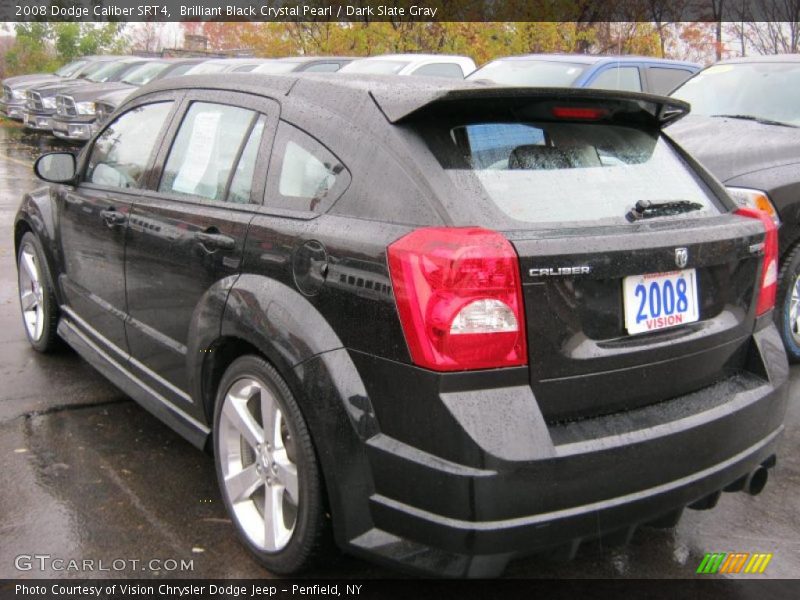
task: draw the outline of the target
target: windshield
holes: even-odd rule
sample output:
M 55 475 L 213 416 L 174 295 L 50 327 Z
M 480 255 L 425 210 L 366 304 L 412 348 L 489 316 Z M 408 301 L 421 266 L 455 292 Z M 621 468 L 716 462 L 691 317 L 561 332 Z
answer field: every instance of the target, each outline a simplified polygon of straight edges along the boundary
M 581 74 L 589 67 L 585 64 L 538 60 L 499 60 L 488 64 L 469 75 L 466 80 L 488 80 L 502 85 L 540 87 L 571 87 Z
M 284 73 L 293 71 L 297 67 L 299 63 L 293 62 L 282 62 L 276 61 L 274 62 L 268 62 L 260 65 L 251 71 L 255 73 Z
M 690 208 L 682 215 L 671 214 L 664 218 L 692 217 L 717 210 L 708 191 L 657 130 L 644 130 L 628 126 L 566 122 L 476 122 L 425 132 L 429 144 L 455 185 L 469 198 L 477 188 L 511 220 L 554 227 L 621 224 L 628 222 L 626 216 L 639 200 L 655 204 L 677 203 Z
M 112 82 L 119 81 L 122 76 L 132 69 L 142 63 L 120 62 L 106 63 L 101 69 L 86 77 L 90 80 L 97 83 L 104 82 Z
M 188 70 L 186 73 L 188 75 L 213 73 L 220 72 L 227 68 L 227 66 L 225 63 L 221 63 L 206 62 L 197 65 Z
M 342 72 L 372 74 L 396 74 L 411 62 L 409 61 L 375 60 L 359 60 L 351 63 L 339 70 Z
M 77 73 L 88 61 L 84 60 L 79 60 L 68 63 L 57 70 L 53 73 L 57 76 L 67 78 L 65 77 L 70 77 Z
M 151 62 L 153 63 L 146 63 L 133 70 L 120 80 L 124 83 L 137 86 L 145 85 L 151 81 L 170 66 L 169 63 Z
M 673 92 L 672 96 L 691 103 L 691 114 L 704 116 L 727 115 L 751 117 L 800 126 L 800 62 L 794 63 L 756 63 L 722 64 L 707 68 Z

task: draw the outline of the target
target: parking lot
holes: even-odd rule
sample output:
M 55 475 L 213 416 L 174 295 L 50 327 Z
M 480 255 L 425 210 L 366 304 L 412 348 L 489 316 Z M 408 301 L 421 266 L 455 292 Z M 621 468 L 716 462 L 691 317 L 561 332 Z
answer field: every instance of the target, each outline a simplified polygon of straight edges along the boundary
M 52 144 L 45 137 L 28 135 L 16 122 L 0 121 L 0 312 L 0 468 L 4 474 L 0 494 L 0 577 L 92 576 L 92 573 L 56 572 L 50 568 L 19 570 L 19 555 L 49 555 L 67 560 L 126 561 L 124 569 L 94 574 L 100 576 L 271 578 L 240 546 L 218 495 L 213 462 L 112 386 L 72 352 L 43 357 L 29 348 L 19 316 L 12 225 L 21 194 L 36 184 L 30 169 L 33 159 Z M 757 552 L 774 554 L 765 573 L 754 577 L 796 578 L 800 564 L 800 413 L 800 367 L 793 368 L 791 402 L 777 465 L 764 492 L 758 497 L 725 493 L 714 511 L 687 511 L 675 530 L 639 529 L 627 547 L 611 547 L 597 542 L 583 545 L 575 561 L 563 563 L 537 556 L 513 562 L 505 576 L 528 578 L 692 578 L 706 552 Z M 396 577 L 396 573 L 355 559 L 341 558 L 310 574 L 317 577 L 373 578 Z M 152 561 L 192 561 L 192 570 L 142 567 Z

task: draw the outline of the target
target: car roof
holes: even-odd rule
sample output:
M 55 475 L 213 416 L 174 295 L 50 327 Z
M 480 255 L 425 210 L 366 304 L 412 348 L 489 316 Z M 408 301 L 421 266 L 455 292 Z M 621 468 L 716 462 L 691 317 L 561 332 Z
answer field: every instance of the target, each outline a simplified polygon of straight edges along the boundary
M 349 61 L 358 60 L 358 57 L 342 56 L 300 56 L 296 57 L 284 57 L 277 59 L 282 62 L 301 63 L 320 62 Z
M 358 58 L 357 60 L 369 61 L 378 60 L 407 60 L 411 61 L 426 60 L 466 59 L 470 57 L 460 55 L 438 54 L 412 53 L 400 53 L 396 54 L 387 54 Z
M 509 56 L 496 59 L 496 61 L 513 61 L 536 60 L 554 62 L 567 62 L 591 65 L 606 62 L 624 63 L 629 62 L 649 62 L 663 64 L 669 64 L 689 66 L 700 66 L 695 63 L 671 59 L 664 59 L 655 57 L 632 55 L 616 55 L 612 56 L 602 55 L 556 53 L 554 54 L 532 54 Z
M 724 64 L 751 63 L 781 63 L 786 62 L 793 63 L 800 62 L 800 54 L 780 54 L 776 55 L 763 55 L 726 59 L 713 64 L 715 65 Z
M 223 79 L 213 75 L 191 75 L 149 83 L 131 95 L 131 99 L 156 91 L 195 89 L 215 89 L 221 92 L 237 91 L 275 98 L 290 98 L 346 115 L 352 120 L 360 117 L 352 112 L 352 107 L 371 99 L 391 123 L 399 123 L 427 106 L 447 101 L 469 101 L 473 98 L 478 99 L 525 100 L 533 97 L 590 98 L 621 99 L 635 103 L 650 103 L 655 110 L 655 119 L 678 118 L 688 111 L 689 105 L 679 100 L 642 93 L 570 88 L 522 88 L 474 83 L 458 79 L 415 77 L 398 77 L 391 75 L 327 74 L 268 74 L 250 73 L 244 74 L 230 73 Z M 672 109 L 672 117 L 667 117 L 667 108 Z

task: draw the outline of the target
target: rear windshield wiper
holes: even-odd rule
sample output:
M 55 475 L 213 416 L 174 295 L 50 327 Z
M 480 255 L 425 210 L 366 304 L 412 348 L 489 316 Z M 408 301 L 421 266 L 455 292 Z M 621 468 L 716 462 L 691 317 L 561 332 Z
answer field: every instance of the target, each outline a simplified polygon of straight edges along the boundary
M 796 128 L 797 126 L 789 123 L 758 117 L 753 115 L 739 114 L 715 114 L 711 117 L 729 118 L 754 121 L 763 124 L 780 126 Z
M 696 202 L 681 200 L 656 203 L 645 200 L 638 200 L 636 204 L 625 216 L 629 222 L 634 222 L 638 220 L 658 217 L 671 216 L 704 209 L 704 205 Z

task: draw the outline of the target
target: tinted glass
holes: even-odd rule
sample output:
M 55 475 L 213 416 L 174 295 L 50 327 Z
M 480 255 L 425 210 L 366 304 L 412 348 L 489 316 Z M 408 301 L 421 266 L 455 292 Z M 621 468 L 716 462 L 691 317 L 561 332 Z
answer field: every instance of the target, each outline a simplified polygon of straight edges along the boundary
M 551 122 L 543 123 L 475 123 L 453 127 L 442 138 L 442 146 L 432 146 L 456 185 L 462 189 L 467 197 L 479 188 L 504 213 L 514 220 L 557 227 L 567 224 L 607 224 L 626 223 L 625 213 L 639 200 L 648 200 L 655 203 L 681 201 L 697 203 L 699 209 L 680 216 L 694 216 L 717 211 L 707 190 L 658 132 L 616 125 Z
M 634 91 L 638 92 L 642 90 L 640 76 L 638 67 L 614 67 L 604 70 L 586 87 L 594 89 L 604 89 Z
M 193 66 L 186 74 L 203 74 L 221 72 L 226 69 L 227 65 L 223 63 L 216 63 L 211 62 L 207 63 L 203 63 Z
M 341 66 L 339 63 L 318 63 L 310 66 L 303 71 L 308 72 L 336 72 L 340 70 Z
M 222 200 L 234 162 L 255 115 L 253 111 L 226 105 L 196 102 L 191 105 L 179 129 L 169 155 L 158 191 L 176 194 L 197 196 L 211 200 Z
M 258 119 L 251 132 L 238 164 L 231 183 L 230 189 L 228 194 L 227 201 L 237 203 L 248 203 L 252 201 L 251 193 L 253 180 L 254 171 L 258 156 L 258 152 L 266 120 L 263 116 Z
M 121 188 L 141 188 L 144 181 L 145 172 L 153 149 L 172 106 L 172 102 L 163 102 L 140 106 L 128 111 L 112 122 L 96 140 L 89 159 L 85 180 L 98 185 Z
M 285 122 L 280 122 L 273 154 L 273 162 L 270 166 L 270 173 L 265 204 L 278 208 L 301 211 L 312 211 L 321 212 L 328 208 L 349 183 L 349 176 L 343 164 L 331 152 L 315 139 Z
M 340 69 L 341 72 L 360 73 L 385 74 L 395 74 L 402 70 L 405 66 L 409 64 L 409 61 L 373 60 L 359 60 L 351 63 Z
M 691 103 L 691 115 L 718 116 L 726 115 L 749 116 L 796 125 L 800 125 L 800 62 L 792 63 L 758 63 L 722 64 L 709 67 L 688 81 L 674 92 L 673 96 Z
M 63 66 L 54 72 L 56 76 L 63 77 L 69 77 L 77 73 L 82 68 L 86 65 L 88 61 L 84 60 L 78 60 L 69 63 Z
M 472 80 L 488 80 L 499 84 L 517 86 L 571 87 L 589 65 L 556 61 L 532 60 L 500 60 L 488 64 L 472 73 L 467 79 Z
M 93 73 L 87 77 L 90 81 L 97 82 L 113 82 L 118 81 L 127 74 L 140 66 L 143 62 L 125 62 L 121 63 L 116 62 L 112 63 L 108 63 L 101 69 Z
M 267 62 L 250 69 L 252 72 L 261 73 L 284 73 L 293 71 L 298 65 L 299 63 L 274 61 L 275 62 Z
M 125 76 L 121 81 L 128 84 L 138 86 L 145 85 L 151 81 L 170 66 L 169 63 L 153 62 L 151 63 L 146 63 L 134 69 Z
M 667 94 L 691 76 L 692 72 L 684 69 L 670 68 L 648 67 L 648 77 L 651 88 L 649 91 L 656 94 Z
M 180 65 L 172 69 L 167 73 L 162 75 L 161 78 L 166 79 L 172 77 L 180 76 L 185 74 L 198 63 L 188 63 L 186 64 Z
M 435 63 L 427 65 L 421 67 L 412 72 L 412 75 L 419 76 L 427 76 L 453 78 L 464 79 L 464 73 L 459 65 L 452 63 Z

